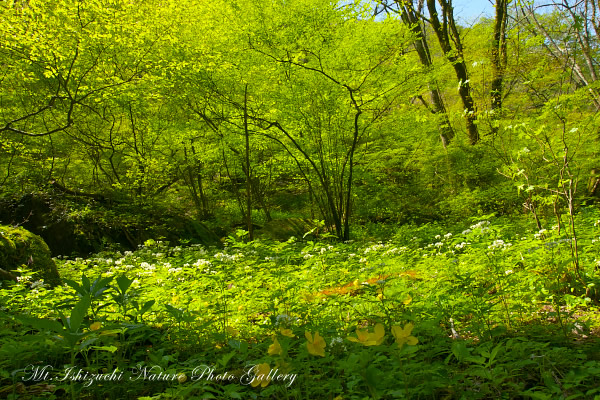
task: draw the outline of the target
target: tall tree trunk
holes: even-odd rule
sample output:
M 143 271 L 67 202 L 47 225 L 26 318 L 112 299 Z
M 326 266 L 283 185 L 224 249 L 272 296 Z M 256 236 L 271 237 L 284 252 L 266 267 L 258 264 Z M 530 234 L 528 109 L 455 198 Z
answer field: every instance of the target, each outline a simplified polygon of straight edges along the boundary
M 429 48 L 421 22 L 411 2 L 397 2 L 399 7 L 402 20 L 411 30 L 417 37 L 414 44 L 417 53 L 421 63 L 428 71 L 432 66 L 432 61 Z M 439 125 L 440 137 L 444 148 L 447 147 L 455 135 L 454 131 L 450 123 L 445 105 L 436 81 L 428 83 L 433 106 L 431 107 L 425 104 L 428 109 L 434 114 L 440 116 L 442 121 Z
M 490 95 L 491 99 L 492 121 L 496 121 L 499 117 L 502 109 L 504 77 L 507 63 L 507 43 L 506 39 L 507 19 L 507 10 L 508 0 L 496 0 L 495 9 L 494 40 L 491 51 L 492 59 L 493 78 L 491 85 L 491 91 Z M 492 122 L 492 132 L 496 133 L 498 129 L 496 124 Z
M 465 110 L 465 117 L 467 133 L 471 144 L 477 144 L 480 138 L 477 123 L 477 112 L 474 101 L 471 94 L 467 68 L 463 56 L 463 48 L 459 33 L 455 22 L 451 0 L 439 0 L 442 14 L 442 19 L 440 22 L 435 0 L 428 0 L 426 2 L 429 14 L 429 21 L 437 37 L 442 51 L 453 67 L 459 84 L 459 94 Z
M 248 85 L 246 83 L 244 94 L 244 124 L 245 146 L 245 162 L 246 166 L 245 170 L 246 174 L 246 221 L 248 232 L 248 238 L 250 241 L 254 239 L 253 235 L 252 212 L 252 185 L 250 163 L 250 143 L 248 125 L 248 114 L 247 101 L 248 97 L 247 92 Z

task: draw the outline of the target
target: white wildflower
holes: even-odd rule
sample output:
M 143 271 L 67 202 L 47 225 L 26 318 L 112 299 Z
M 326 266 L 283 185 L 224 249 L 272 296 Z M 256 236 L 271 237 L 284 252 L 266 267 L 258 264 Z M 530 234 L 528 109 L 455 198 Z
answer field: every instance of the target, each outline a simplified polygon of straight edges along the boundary
M 35 281 L 31 284 L 31 289 L 42 288 L 44 288 L 48 286 L 45 284 L 43 279 Z

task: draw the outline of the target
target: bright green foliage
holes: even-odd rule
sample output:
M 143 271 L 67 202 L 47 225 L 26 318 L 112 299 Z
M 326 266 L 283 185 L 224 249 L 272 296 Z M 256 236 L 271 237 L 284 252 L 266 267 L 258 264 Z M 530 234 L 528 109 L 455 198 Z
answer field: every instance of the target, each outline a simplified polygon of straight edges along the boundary
M 166 398 L 377 399 L 595 398 L 600 397 L 598 331 L 600 215 L 595 204 L 600 194 L 596 68 L 597 50 L 596 14 L 566 2 L 544 15 L 511 15 L 507 27 L 507 61 L 503 74 L 501 107 L 492 107 L 492 87 L 498 83 L 491 50 L 495 21 L 482 19 L 469 26 L 449 26 L 454 45 L 432 39 L 431 25 L 416 12 L 420 30 L 395 13 L 373 15 L 376 8 L 410 3 L 312 0 L 176 0 L 12 1 L 0 3 L 0 217 L 5 224 L 27 224 L 47 234 L 45 219 L 103 252 L 84 258 L 57 258 L 63 286 L 44 243 L 20 228 L 0 227 L 0 268 L 20 274 L 16 282 L 0 282 L 0 398 Z M 26 197 L 42 192 L 44 211 L 22 210 Z M 469 115 L 459 92 L 468 85 L 475 106 Z M 430 60 L 425 63 L 414 47 L 428 41 Z M 478 138 L 468 138 L 466 120 L 477 122 Z M 31 378 L 46 364 L 54 380 Z M 468 82 L 456 82 L 456 66 L 464 64 Z M 69 379 L 65 374 L 82 370 L 89 378 Z M 441 144 L 440 132 L 452 133 L 451 141 Z M 20 243 L 34 243 L 30 255 Z M 441 96 L 433 108 L 432 92 Z M 124 377 L 107 380 L 110 372 Z

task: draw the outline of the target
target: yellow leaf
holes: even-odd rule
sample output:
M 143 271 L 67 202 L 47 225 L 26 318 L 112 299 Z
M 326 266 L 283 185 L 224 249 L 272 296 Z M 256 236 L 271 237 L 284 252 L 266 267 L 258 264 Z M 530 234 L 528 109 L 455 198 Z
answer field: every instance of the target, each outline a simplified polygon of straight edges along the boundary
M 403 304 L 406 305 L 410 304 L 412 302 L 412 298 L 409 293 L 407 298 L 404 301 L 403 299 Z

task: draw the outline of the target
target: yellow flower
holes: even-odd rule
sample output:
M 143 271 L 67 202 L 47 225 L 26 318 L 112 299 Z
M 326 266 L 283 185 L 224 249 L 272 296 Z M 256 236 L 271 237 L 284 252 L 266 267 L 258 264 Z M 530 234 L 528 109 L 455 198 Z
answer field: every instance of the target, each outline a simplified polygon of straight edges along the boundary
M 100 329 L 102 325 L 101 322 L 95 322 L 90 325 L 90 330 L 95 331 Z
M 409 293 L 406 298 L 407 299 L 403 300 L 403 304 L 406 305 L 410 304 L 412 302 L 412 298 Z
M 348 340 L 360 343 L 366 346 L 380 345 L 383 341 L 385 336 L 385 331 L 384 327 L 381 323 L 375 324 L 374 333 L 371 333 L 366 330 L 362 330 L 357 328 L 356 333 L 357 337 L 348 337 Z
M 271 370 L 269 364 L 265 363 L 255 365 L 255 375 L 251 383 L 251 387 L 257 387 L 259 384 L 261 387 L 265 387 L 270 383 L 270 379 L 268 376 Z
M 271 355 L 282 355 L 283 353 L 283 351 L 276 337 L 273 338 L 273 343 L 269 346 L 268 350 L 268 354 Z
M 392 326 L 391 330 L 393 336 L 394 336 L 399 348 L 402 348 L 404 344 L 412 345 L 416 345 L 418 342 L 418 338 L 410 335 L 414 327 L 413 323 L 407 323 L 403 329 L 399 326 Z
M 280 329 L 280 333 L 284 336 L 290 337 L 291 338 L 295 337 L 291 329 L 281 328 Z
M 314 338 L 310 332 L 306 331 L 305 336 L 308 341 L 306 345 L 309 353 L 313 355 L 318 356 L 324 357 L 325 355 L 324 349 L 326 346 L 324 339 L 320 336 L 318 332 L 315 332 Z
M 183 383 L 187 380 L 187 376 L 184 374 L 182 373 L 178 375 L 177 379 L 179 383 Z

